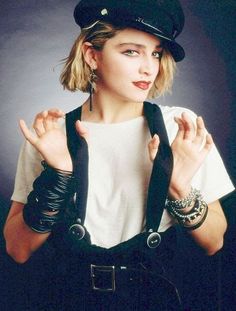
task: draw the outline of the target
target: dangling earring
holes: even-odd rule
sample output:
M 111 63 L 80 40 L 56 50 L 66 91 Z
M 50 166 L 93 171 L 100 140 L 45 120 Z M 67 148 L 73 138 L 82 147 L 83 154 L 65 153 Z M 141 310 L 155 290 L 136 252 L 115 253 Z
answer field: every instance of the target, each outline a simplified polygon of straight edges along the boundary
M 89 106 L 89 110 L 92 111 L 93 109 L 93 100 L 94 86 L 95 82 L 97 79 L 97 78 L 96 74 L 95 74 L 93 69 L 91 69 L 90 77 L 89 82 L 90 83 L 89 90 L 90 97 Z

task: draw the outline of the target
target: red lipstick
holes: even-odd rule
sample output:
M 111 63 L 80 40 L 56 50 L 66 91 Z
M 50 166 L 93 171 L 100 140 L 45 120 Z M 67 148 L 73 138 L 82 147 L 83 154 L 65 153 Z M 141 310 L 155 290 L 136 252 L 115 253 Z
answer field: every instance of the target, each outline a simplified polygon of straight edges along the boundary
M 138 82 L 133 82 L 134 85 L 139 88 L 143 90 L 147 90 L 148 89 L 151 82 L 143 81 L 136 81 Z

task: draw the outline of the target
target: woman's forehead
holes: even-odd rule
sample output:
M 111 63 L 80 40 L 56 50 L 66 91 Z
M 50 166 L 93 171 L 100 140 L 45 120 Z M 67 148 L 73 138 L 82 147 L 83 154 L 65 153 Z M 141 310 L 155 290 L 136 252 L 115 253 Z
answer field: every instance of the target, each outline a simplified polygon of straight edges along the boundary
M 138 30 L 134 28 L 125 28 L 125 29 L 118 31 L 116 35 L 107 41 L 109 41 L 116 45 L 118 44 L 123 45 L 128 43 L 133 44 L 131 43 L 138 45 L 146 47 L 146 46 L 150 46 L 161 47 L 161 39 L 156 36 L 153 35 L 143 31 Z

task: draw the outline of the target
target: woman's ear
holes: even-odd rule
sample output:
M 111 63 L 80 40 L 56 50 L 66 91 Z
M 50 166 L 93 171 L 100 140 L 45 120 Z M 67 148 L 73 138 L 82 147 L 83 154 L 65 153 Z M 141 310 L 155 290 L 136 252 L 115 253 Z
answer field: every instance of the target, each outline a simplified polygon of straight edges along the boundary
M 84 59 L 87 64 L 91 69 L 96 70 L 97 68 L 97 63 L 96 50 L 95 50 L 90 42 L 84 42 L 82 46 L 82 51 L 84 58 Z

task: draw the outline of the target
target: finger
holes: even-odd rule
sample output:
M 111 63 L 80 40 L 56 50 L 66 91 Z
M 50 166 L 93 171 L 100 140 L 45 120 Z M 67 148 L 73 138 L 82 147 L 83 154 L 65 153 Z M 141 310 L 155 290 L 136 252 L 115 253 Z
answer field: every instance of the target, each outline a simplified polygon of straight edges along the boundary
M 211 149 L 214 143 L 212 136 L 209 134 L 207 134 L 206 137 L 206 141 L 203 147 L 203 151 L 204 150 L 207 152 L 209 152 Z
M 38 113 L 35 118 L 33 125 L 33 127 L 36 133 L 39 137 L 43 135 L 45 133 L 44 120 L 47 115 L 47 111 L 43 111 L 39 113 Z
M 89 138 L 89 134 L 88 129 L 84 126 L 80 120 L 76 121 L 76 129 L 79 135 L 84 138 L 87 142 L 88 144 Z
M 64 112 L 61 110 L 57 108 L 52 108 L 48 110 L 48 115 L 49 115 L 54 118 L 59 119 L 57 118 L 61 118 L 65 116 L 65 112 Z
M 21 119 L 19 122 L 20 128 L 23 134 L 26 139 L 27 140 L 33 145 L 35 145 L 37 141 L 37 138 L 33 134 L 28 128 L 24 120 Z
M 157 154 L 159 148 L 160 140 L 158 135 L 156 133 L 150 141 L 148 145 L 149 155 L 150 160 L 153 162 Z
M 179 139 L 183 139 L 184 137 L 184 132 L 185 134 L 184 129 L 184 127 L 182 119 L 178 117 L 174 117 L 174 121 L 177 123 L 178 127 L 178 131 L 176 135 L 176 138 Z
M 202 144 L 203 141 L 205 137 L 206 133 L 205 125 L 203 120 L 202 117 L 197 117 L 196 122 L 196 127 L 197 125 L 196 131 L 196 135 L 194 141 L 194 143 L 201 144 Z
M 210 134 L 207 134 L 205 143 L 204 144 L 204 145 L 200 151 L 200 155 L 203 160 L 206 158 L 209 153 L 211 149 L 214 144 L 212 137 Z
M 189 116 L 186 112 L 183 112 L 182 115 L 181 115 L 184 127 L 184 139 L 189 140 L 193 140 L 195 138 L 196 132 L 195 125 L 191 118 Z
M 56 121 L 54 120 L 58 120 L 50 114 L 48 113 L 46 118 L 43 119 L 43 125 L 46 131 L 48 131 L 54 128 L 55 128 Z
M 44 125 L 46 130 L 49 130 L 54 128 L 58 128 L 59 126 L 58 122 L 60 118 L 65 118 L 65 112 L 57 108 L 53 108 L 49 110 L 48 109 L 48 114 L 46 120 L 44 120 Z

